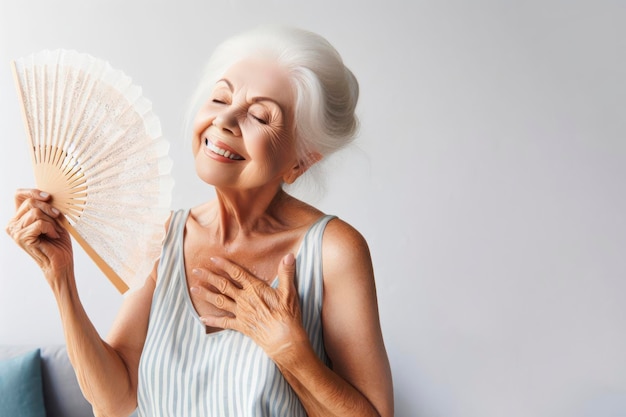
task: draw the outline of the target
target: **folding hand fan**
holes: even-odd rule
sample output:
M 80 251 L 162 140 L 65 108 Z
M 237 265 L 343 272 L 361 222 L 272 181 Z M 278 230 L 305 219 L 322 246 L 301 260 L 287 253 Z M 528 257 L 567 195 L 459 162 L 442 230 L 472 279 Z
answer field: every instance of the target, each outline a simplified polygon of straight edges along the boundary
M 140 88 L 132 84 L 131 79 L 102 60 L 73 51 L 58 50 L 40 52 L 11 62 L 24 117 L 37 187 L 52 194 L 52 205 L 65 214 L 64 225 L 121 293 L 140 284 L 149 274 L 159 256 L 169 209 L 173 181 L 170 175 L 171 161 L 168 155 L 169 144 L 161 136 L 160 123 L 152 111 L 152 104 L 142 96 Z

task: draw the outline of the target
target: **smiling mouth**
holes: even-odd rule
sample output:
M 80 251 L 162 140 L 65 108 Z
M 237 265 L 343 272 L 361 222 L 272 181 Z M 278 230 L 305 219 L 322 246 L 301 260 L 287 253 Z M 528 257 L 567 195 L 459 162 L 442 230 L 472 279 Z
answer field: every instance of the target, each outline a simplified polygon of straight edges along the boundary
M 225 149 L 223 149 L 217 146 L 210 141 L 206 137 L 205 140 L 205 146 L 212 152 L 216 154 L 227 158 L 233 160 L 245 160 L 242 156 Z

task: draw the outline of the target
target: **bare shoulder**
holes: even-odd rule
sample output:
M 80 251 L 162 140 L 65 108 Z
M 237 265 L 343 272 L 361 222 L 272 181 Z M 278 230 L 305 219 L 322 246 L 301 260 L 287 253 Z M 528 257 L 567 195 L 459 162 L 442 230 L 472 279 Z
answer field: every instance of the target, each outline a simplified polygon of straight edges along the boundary
M 336 310 L 341 316 L 344 308 L 350 308 L 350 304 L 354 301 L 353 309 L 358 304 L 362 308 L 376 312 L 377 308 L 374 272 L 368 243 L 362 234 L 347 222 L 337 218 L 329 222 L 324 233 L 322 244 L 322 256 L 324 291 L 324 307 L 331 316 Z
M 339 218 L 335 218 L 329 222 L 326 228 L 324 238 L 326 243 L 333 245 L 349 245 L 358 244 L 360 248 L 364 245 L 367 249 L 367 244 L 362 234 L 350 224 Z
M 339 276 L 346 278 L 350 276 L 363 279 L 373 278 L 372 264 L 370 252 L 368 244 L 363 235 L 355 228 L 343 220 L 336 218 L 329 222 L 324 233 L 322 248 L 323 252 L 323 260 L 325 283 L 331 284 L 335 277 Z

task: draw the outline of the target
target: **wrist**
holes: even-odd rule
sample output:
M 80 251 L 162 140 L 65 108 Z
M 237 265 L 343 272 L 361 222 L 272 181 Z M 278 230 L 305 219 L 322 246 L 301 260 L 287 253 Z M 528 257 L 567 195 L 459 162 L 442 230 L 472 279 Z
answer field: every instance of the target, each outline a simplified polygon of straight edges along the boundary
M 64 269 L 59 271 L 55 270 L 44 270 L 44 275 L 54 294 L 57 298 L 62 297 L 66 294 L 71 294 L 76 292 L 76 288 L 73 271 L 71 270 Z
M 268 356 L 281 368 L 285 367 L 292 369 L 296 368 L 309 361 L 311 357 L 316 357 L 305 329 L 301 327 L 289 333 L 290 337 L 283 343 L 276 347 L 273 351 L 268 353 Z

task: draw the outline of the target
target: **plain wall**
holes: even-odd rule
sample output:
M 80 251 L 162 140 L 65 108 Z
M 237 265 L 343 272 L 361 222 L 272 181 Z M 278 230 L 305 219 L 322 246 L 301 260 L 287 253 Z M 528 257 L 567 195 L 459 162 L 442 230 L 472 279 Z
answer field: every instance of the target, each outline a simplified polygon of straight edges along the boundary
M 0 0 L 0 222 L 4 226 L 13 214 L 13 190 L 34 185 L 22 122 L 8 61 L 48 47 L 74 49 L 106 59 L 132 77 L 151 101 L 171 144 L 175 181 L 173 208 L 192 206 L 212 196 L 212 191 L 197 180 L 192 168 L 189 143 L 182 134 L 187 102 L 205 60 L 220 40 L 259 23 L 276 22 L 299 26 L 321 33 L 336 46 L 361 82 L 361 135 L 356 145 L 329 163 L 327 192 L 315 204 L 355 225 L 369 241 L 375 266 L 381 321 L 394 375 L 397 416 L 446 417 L 610 417 L 626 415 L 626 8 L 621 1 L 356 1 L 320 0 L 307 2 L 279 0 L 167 1 Z M 36 265 L 4 234 L 0 234 L 0 343 L 63 343 L 63 334 L 55 302 Z M 106 335 L 122 298 L 76 245 L 78 287 L 85 307 L 101 334 Z

